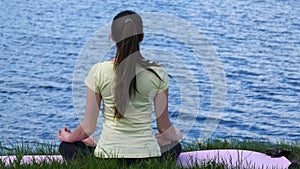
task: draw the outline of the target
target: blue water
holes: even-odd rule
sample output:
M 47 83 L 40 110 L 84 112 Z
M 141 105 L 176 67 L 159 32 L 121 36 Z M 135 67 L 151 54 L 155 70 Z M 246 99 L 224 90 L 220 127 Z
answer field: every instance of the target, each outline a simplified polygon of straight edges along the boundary
M 139 12 L 149 12 L 168 13 L 194 24 L 198 29 L 202 31 L 215 49 L 223 65 L 226 81 L 226 101 L 224 111 L 217 127 L 212 134 L 212 138 L 229 138 L 280 141 L 300 141 L 300 16 L 300 4 L 296 1 L 233 1 L 227 0 L 187 2 L 183 0 L 174 2 L 154 0 L 150 2 L 138 1 L 69 1 L 65 0 L 43 1 L 27 1 L 1 0 L 0 5 L 0 97 L 0 131 L 1 135 L 0 142 L 5 145 L 17 142 L 58 143 L 56 133 L 59 128 L 67 126 L 74 130 L 80 119 L 75 112 L 72 89 L 72 83 L 75 66 L 81 49 L 91 36 L 100 28 L 111 21 L 116 13 L 125 9 L 129 9 Z M 195 73 L 199 94 L 192 95 L 190 99 L 200 97 L 199 116 L 193 125 L 187 115 L 185 125 L 179 125 L 183 129 L 189 129 L 184 134 L 186 140 L 201 140 L 202 130 L 211 105 L 211 87 L 209 78 L 201 64 L 193 66 L 193 60 L 188 60 L 186 65 L 176 65 L 177 72 L 169 72 L 175 74 L 186 71 L 186 66 Z M 163 38 L 149 35 L 143 44 L 143 49 L 165 46 L 167 50 L 182 59 L 188 58 L 187 53 L 180 42 L 168 45 L 172 37 Z M 175 79 L 171 78 L 170 97 L 170 116 L 174 122 L 179 115 L 182 101 L 179 88 Z M 172 65 L 166 61 L 167 69 L 171 69 Z M 101 128 L 94 134 L 99 135 Z

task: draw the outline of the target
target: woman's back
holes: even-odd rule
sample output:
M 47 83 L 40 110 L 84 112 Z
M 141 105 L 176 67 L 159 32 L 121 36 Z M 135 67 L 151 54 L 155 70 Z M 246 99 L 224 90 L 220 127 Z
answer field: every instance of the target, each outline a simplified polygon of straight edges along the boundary
M 111 156 L 120 157 L 131 158 L 155 156 L 160 156 L 160 150 L 157 142 L 153 135 L 152 124 L 152 111 L 153 99 L 158 92 L 163 92 L 168 88 L 169 82 L 168 76 L 165 70 L 161 66 L 151 67 L 151 69 L 157 73 L 158 77 L 152 72 L 143 68 L 138 65 L 136 67 L 137 91 L 134 96 L 131 97 L 125 113 L 123 114 L 123 118 L 117 119 L 116 120 L 114 111 L 115 105 L 114 94 L 115 76 L 115 72 L 113 68 L 114 65 L 112 61 L 106 61 L 95 65 L 91 70 L 85 82 L 88 87 L 101 95 L 103 103 L 103 113 L 104 117 L 102 134 L 95 152 L 95 156 L 113 157 Z M 108 156 L 105 152 L 107 152 Z

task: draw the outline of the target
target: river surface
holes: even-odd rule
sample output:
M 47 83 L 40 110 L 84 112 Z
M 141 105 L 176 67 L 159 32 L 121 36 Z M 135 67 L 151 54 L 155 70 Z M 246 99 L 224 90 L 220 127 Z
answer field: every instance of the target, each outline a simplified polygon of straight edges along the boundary
M 84 47 L 95 33 L 110 23 L 113 17 L 119 12 L 126 9 L 134 10 L 146 17 L 145 22 L 150 23 L 160 22 L 160 17 L 148 17 L 153 13 L 176 18 L 158 26 L 159 33 L 151 32 L 151 26 L 145 30 L 145 38 L 142 44 L 142 50 L 144 57 L 158 61 L 165 65 L 171 79 L 169 109 L 171 118 L 174 124 L 183 131 L 185 140 L 193 140 L 202 141 L 208 138 L 225 138 L 248 139 L 278 141 L 300 141 L 300 3 L 294 0 L 284 1 L 263 0 L 249 1 L 226 0 L 208 1 L 189 1 L 181 0 L 172 2 L 156 0 L 150 2 L 138 1 L 89 1 L 75 0 L 32 1 L 1 0 L 0 5 L 0 108 L 0 143 L 7 146 L 17 142 L 34 143 L 58 143 L 56 135 L 58 129 L 65 126 L 74 129 L 82 117 L 84 110 L 85 89 L 83 83 L 76 80 L 76 71 L 80 71 L 80 64 Z M 186 43 L 168 33 L 175 29 L 181 35 L 190 33 L 187 25 L 179 24 L 175 27 L 165 27 L 172 23 L 178 24 L 180 20 L 191 24 L 200 31 L 209 43 L 214 52 L 213 57 L 217 58 L 221 71 L 220 79 L 225 88 L 221 88 L 221 93 L 214 93 L 214 82 L 206 67 L 208 63 L 199 61 L 188 48 Z M 107 54 L 100 53 L 99 61 L 111 58 L 113 54 L 113 48 Z M 185 40 L 197 41 L 199 36 L 184 36 Z M 195 90 L 185 92 L 185 87 L 189 88 L 189 84 L 196 86 Z M 99 135 L 101 131 L 101 117 L 98 126 L 95 136 Z M 109 31 L 107 37 L 107 43 L 113 47 L 113 41 L 109 41 Z M 221 103 L 213 104 L 221 96 Z M 218 110 L 211 108 L 220 105 Z M 155 129 L 155 119 L 152 125 Z M 85 68 L 85 74 L 89 69 Z

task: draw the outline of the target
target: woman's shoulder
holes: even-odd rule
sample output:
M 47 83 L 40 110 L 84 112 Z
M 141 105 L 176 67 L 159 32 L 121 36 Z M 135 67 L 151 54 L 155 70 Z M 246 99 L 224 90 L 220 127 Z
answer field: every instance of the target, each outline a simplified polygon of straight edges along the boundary
M 154 61 L 143 58 L 142 60 L 141 58 L 141 61 L 140 66 L 143 67 L 150 68 L 154 70 L 166 72 L 165 68 L 163 67 L 165 66 L 160 63 L 155 61 Z
M 115 63 L 111 60 L 106 60 L 108 61 L 104 61 L 96 63 L 96 65 L 100 65 L 98 66 L 103 65 L 112 65 Z
M 152 69 L 156 72 L 160 74 L 167 74 L 167 70 L 165 69 L 164 65 L 160 64 L 158 64 L 154 66 L 149 67 Z
M 113 72 L 113 62 L 109 61 L 102 61 L 104 62 L 99 62 L 94 64 L 90 69 L 90 73 L 97 74 L 106 73 L 104 72 L 111 73 L 112 70 Z
M 148 64 L 146 65 L 138 65 L 140 66 L 139 69 L 141 69 L 137 72 L 140 73 L 142 72 L 143 75 L 149 77 L 149 78 L 152 77 L 156 79 L 163 80 L 163 81 L 167 81 L 168 77 L 168 73 L 164 66 L 164 65 L 161 64 L 157 62 L 154 62 L 148 61 Z
M 96 68 L 100 69 L 108 67 L 112 67 L 113 65 L 113 61 L 109 60 L 110 61 L 105 61 L 99 62 L 93 65 L 93 67 L 98 67 Z

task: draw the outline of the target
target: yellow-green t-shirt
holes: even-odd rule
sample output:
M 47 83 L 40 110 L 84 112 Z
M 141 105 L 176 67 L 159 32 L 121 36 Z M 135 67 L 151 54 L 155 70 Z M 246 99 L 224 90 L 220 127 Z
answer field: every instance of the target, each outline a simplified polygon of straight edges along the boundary
M 127 110 L 121 119 L 114 118 L 114 82 L 115 74 L 112 61 L 106 61 L 94 65 L 91 69 L 84 83 L 92 90 L 97 93 L 101 94 L 103 103 L 103 111 L 104 119 L 102 123 L 103 127 L 100 138 L 94 153 L 96 157 L 109 158 L 137 158 L 156 157 L 161 155 L 160 148 L 156 139 L 155 139 L 152 127 L 152 105 L 154 97 L 157 93 L 165 91 L 169 86 L 169 78 L 165 70 L 162 66 L 155 66 L 151 67 L 159 76 L 162 80 L 159 79 L 154 73 L 144 69 L 140 66 L 136 66 L 137 90 L 135 97 L 131 100 Z

